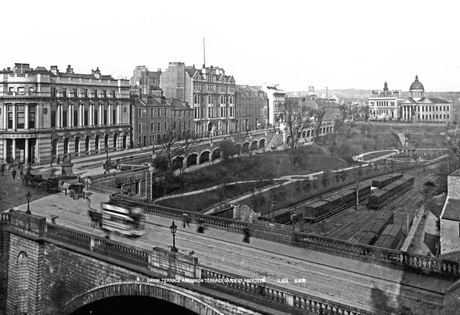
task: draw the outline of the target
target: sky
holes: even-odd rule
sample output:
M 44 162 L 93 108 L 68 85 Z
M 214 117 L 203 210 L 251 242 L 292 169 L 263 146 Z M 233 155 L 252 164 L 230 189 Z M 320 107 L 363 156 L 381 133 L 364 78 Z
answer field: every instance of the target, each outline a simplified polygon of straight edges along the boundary
M 307 90 L 310 85 L 318 89 L 382 89 L 384 82 L 388 82 L 389 89 L 407 91 L 417 75 L 427 91 L 460 91 L 460 43 L 458 15 L 460 3 L 453 0 L 400 0 L 396 1 L 352 0 L 233 0 L 229 1 L 207 0 L 122 0 L 63 1 L 47 0 L 22 0 L 20 7 L 14 0 L 2 4 L 3 38 L 0 53 L 0 69 L 11 67 L 16 63 L 29 63 L 32 67 L 57 65 L 62 72 L 70 64 L 76 73 L 89 73 L 98 66 L 102 74 L 110 74 L 116 78 L 130 78 L 136 65 L 146 65 L 151 71 L 160 68 L 164 71 L 170 62 L 183 62 L 189 66 L 220 66 L 229 75 L 233 75 L 237 84 L 259 85 L 264 84 L 279 84 L 279 88 L 289 92 Z M 202 46 L 205 38 L 205 54 Z

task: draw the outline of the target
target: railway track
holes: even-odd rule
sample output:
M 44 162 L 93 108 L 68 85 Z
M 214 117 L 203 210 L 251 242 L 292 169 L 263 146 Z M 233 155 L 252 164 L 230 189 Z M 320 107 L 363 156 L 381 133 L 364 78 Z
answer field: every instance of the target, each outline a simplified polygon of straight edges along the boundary
M 324 220 L 324 223 L 317 223 L 306 225 L 304 231 L 309 233 L 326 236 L 333 238 L 351 241 L 357 235 L 362 231 L 377 217 L 384 211 L 391 210 L 394 212 L 394 224 L 405 224 L 406 220 L 406 214 L 410 214 L 411 220 L 420 207 L 423 201 L 423 196 L 417 192 L 422 190 L 424 183 L 428 181 L 432 181 L 436 182 L 438 177 L 435 173 L 435 167 L 430 167 L 425 173 L 421 170 L 407 172 L 407 175 L 415 176 L 414 186 L 409 190 L 389 202 L 378 210 L 373 210 L 367 209 L 367 201 L 361 203 L 356 211 L 353 207 L 344 210 Z

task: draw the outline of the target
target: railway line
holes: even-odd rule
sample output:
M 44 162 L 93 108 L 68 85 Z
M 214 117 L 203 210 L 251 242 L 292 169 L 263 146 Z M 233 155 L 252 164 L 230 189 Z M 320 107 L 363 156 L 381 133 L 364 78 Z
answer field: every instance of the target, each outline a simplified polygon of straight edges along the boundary
M 419 170 L 413 170 L 406 173 L 406 175 L 410 175 L 415 177 L 414 186 L 409 190 L 389 202 L 378 210 L 374 210 L 368 209 L 367 205 L 368 201 L 361 202 L 357 209 L 350 207 L 326 219 L 322 222 L 304 225 L 304 232 L 330 237 L 330 238 L 353 241 L 358 234 L 368 228 L 372 221 L 379 216 L 382 212 L 390 210 L 394 212 L 394 225 L 403 225 L 404 236 L 407 234 L 406 228 L 407 214 L 411 221 L 420 208 L 423 203 L 423 196 L 418 192 L 423 189 L 423 185 L 428 181 L 436 182 L 438 178 L 435 167 L 431 166 L 426 168 L 426 172 Z

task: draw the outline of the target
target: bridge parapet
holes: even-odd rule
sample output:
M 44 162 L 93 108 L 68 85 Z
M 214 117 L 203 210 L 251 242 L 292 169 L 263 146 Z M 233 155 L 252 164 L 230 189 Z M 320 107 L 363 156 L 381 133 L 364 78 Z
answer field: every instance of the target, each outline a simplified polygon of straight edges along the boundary
M 219 291 L 228 291 L 237 296 L 241 296 L 249 294 L 254 296 L 262 300 L 262 304 L 276 304 L 282 308 L 282 306 L 296 310 L 296 312 L 303 311 L 307 311 L 322 314 L 329 314 L 333 315 L 337 314 L 358 315 L 372 314 L 369 312 L 338 303 L 325 300 L 321 298 L 311 296 L 307 294 L 297 292 L 260 281 L 261 279 L 244 279 L 235 275 L 225 273 L 206 267 L 201 267 L 201 272 L 202 286 L 209 287 Z
M 294 239 L 292 243 L 296 246 L 311 248 L 336 255 L 345 256 L 352 259 L 356 259 L 368 261 L 377 261 L 389 263 L 396 265 L 418 269 L 454 276 L 460 277 L 460 263 L 455 261 L 449 261 L 421 255 L 411 254 L 406 252 L 382 248 L 323 237 L 304 233 L 294 232 L 293 235 Z

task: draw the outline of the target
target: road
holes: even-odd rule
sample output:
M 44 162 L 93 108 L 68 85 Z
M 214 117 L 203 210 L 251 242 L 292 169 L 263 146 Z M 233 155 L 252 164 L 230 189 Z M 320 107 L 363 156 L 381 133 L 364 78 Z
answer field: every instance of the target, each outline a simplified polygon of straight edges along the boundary
M 250 244 L 242 243 L 242 235 L 220 229 L 208 228 L 204 234 L 196 234 L 196 226 L 192 224 L 190 228 L 183 228 L 181 222 L 177 222 L 179 227 L 176 236 L 176 244 L 181 254 L 197 256 L 200 264 L 250 278 L 266 278 L 266 282 L 290 289 L 370 311 L 377 302 L 375 292 L 384 292 L 385 298 L 395 306 L 401 298 L 418 304 L 426 310 L 426 314 L 435 313 L 435 308 L 441 307 L 443 299 L 442 287 L 433 288 L 434 292 L 426 294 L 408 286 L 400 285 L 401 279 L 408 277 L 403 272 L 374 265 L 304 249 L 252 238 Z M 90 227 L 90 221 L 87 211 L 90 203 L 86 199 L 73 200 L 63 192 L 31 202 L 30 208 L 33 213 L 50 219 L 51 215 L 58 215 L 57 224 L 102 236 L 106 235 L 101 231 Z M 136 240 L 113 236 L 115 240 L 149 250 L 153 247 L 169 249 L 173 240 L 169 229 L 171 219 L 148 214 L 146 235 Z M 92 200 L 91 207 L 98 207 L 99 201 L 108 200 L 108 196 L 93 192 L 90 197 Z M 306 283 L 294 283 L 295 279 L 306 279 Z M 22 205 L 16 208 L 24 211 L 28 205 Z M 281 279 L 287 279 L 285 283 L 278 282 Z

